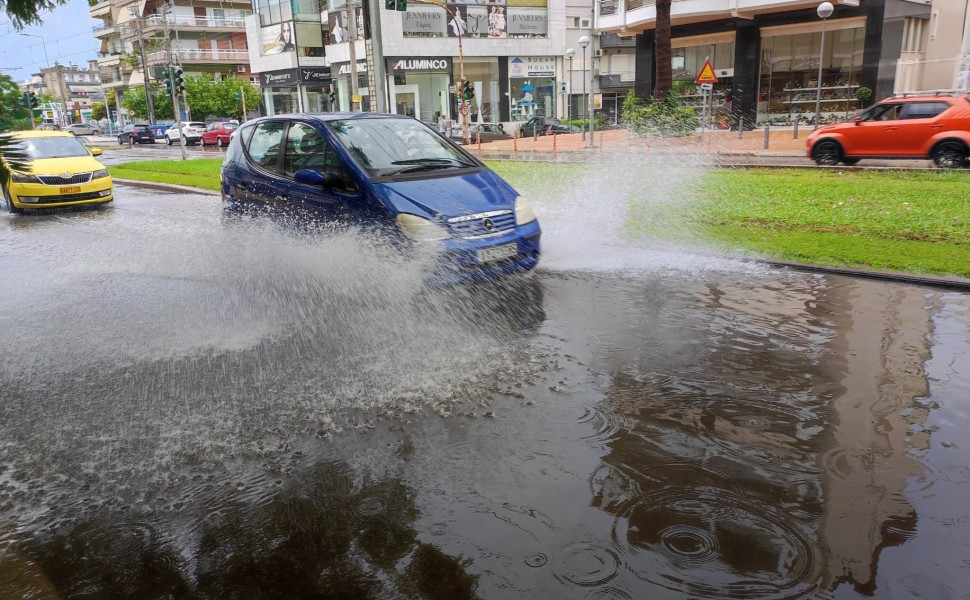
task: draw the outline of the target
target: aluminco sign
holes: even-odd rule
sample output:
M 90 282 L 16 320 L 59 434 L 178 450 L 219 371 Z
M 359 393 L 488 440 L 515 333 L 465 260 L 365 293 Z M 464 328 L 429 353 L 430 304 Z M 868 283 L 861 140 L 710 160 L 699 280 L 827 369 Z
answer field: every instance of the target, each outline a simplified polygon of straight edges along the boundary
M 448 61 L 440 59 L 420 60 L 410 59 L 412 60 L 401 60 L 396 63 L 393 70 L 436 70 L 449 68 Z

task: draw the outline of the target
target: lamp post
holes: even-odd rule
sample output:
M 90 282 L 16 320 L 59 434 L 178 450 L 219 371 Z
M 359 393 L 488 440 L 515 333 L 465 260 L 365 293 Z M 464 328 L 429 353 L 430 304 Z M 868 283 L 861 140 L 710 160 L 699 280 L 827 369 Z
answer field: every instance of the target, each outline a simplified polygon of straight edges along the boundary
M 817 16 L 822 19 L 822 25 L 820 41 L 819 62 L 817 81 L 816 103 L 815 108 L 814 129 L 819 128 L 820 114 L 820 105 L 822 81 L 824 54 L 825 25 L 827 18 L 833 14 L 834 8 L 830 2 L 826 1 L 820 4 L 817 8 Z
M 50 76 L 49 70 L 50 68 L 49 58 L 46 49 L 46 41 L 44 37 L 36 34 L 20 33 L 21 36 L 30 37 L 35 37 L 41 39 L 44 52 L 46 69 L 48 70 L 48 76 Z M 34 115 L 32 107 L 30 110 L 30 117 L 32 128 L 34 124 Z M 42 82 L 44 83 L 44 87 L 47 88 L 46 82 L 42 75 Z M 63 102 L 66 110 L 66 98 Z M 63 125 L 63 114 L 61 120 Z
M 572 97 L 571 88 L 572 80 L 573 60 L 576 51 L 572 48 L 568 48 L 565 53 L 565 54 L 569 61 L 569 69 L 567 86 L 566 107 L 567 121 L 570 120 L 571 106 L 571 95 Z
M 581 128 L 582 128 L 582 141 L 586 141 L 586 125 L 585 121 L 588 111 L 589 102 L 586 93 L 586 79 L 585 75 L 586 59 L 586 49 L 589 45 L 591 41 L 590 37 L 583 35 L 578 40 L 583 52 L 582 61 L 583 96 L 584 106 Z

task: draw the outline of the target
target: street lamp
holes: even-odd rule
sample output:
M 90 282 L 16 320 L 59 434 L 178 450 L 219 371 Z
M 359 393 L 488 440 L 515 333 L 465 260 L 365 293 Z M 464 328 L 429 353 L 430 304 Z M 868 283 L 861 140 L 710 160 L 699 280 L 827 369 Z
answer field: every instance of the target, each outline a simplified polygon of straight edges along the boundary
M 826 19 L 833 14 L 834 8 L 830 2 L 826 1 L 820 4 L 817 8 L 817 16 L 822 19 L 822 24 L 820 42 L 819 61 L 815 112 L 814 127 L 816 130 L 819 126 L 820 116 L 820 105 L 824 55 L 824 43 Z
M 585 120 L 588 114 L 588 109 L 589 103 L 586 94 L 586 81 L 585 77 L 586 55 L 586 49 L 589 45 L 591 41 L 590 36 L 583 35 L 578 39 L 583 51 L 582 64 L 583 96 L 584 106 L 582 128 L 582 140 L 586 141 L 586 125 Z
M 576 51 L 572 48 L 568 48 L 565 53 L 565 54 L 569 61 L 569 68 L 567 88 L 566 104 L 567 120 L 570 120 L 571 104 L 571 95 L 572 97 L 571 89 L 573 65 L 573 59 Z

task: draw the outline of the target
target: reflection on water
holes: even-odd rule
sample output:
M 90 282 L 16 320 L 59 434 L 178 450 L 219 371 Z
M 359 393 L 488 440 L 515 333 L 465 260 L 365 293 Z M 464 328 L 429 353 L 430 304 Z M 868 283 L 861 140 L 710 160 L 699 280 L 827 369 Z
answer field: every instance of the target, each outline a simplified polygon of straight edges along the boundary
M 180 223 L 161 228 L 121 203 L 98 241 L 52 221 L 0 234 L 5 284 L 0 301 L 19 310 L 0 313 L 0 598 L 657 598 L 958 597 L 965 593 L 970 477 L 970 419 L 964 405 L 970 394 L 970 298 L 953 292 L 716 264 L 709 271 L 693 264 L 689 275 L 638 269 L 625 275 L 557 270 L 554 265 L 513 287 L 482 286 L 430 293 L 413 284 L 408 268 L 352 237 L 333 244 L 258 230 L 238 239 Z M 124 260 L 74 261 L 122 247 L 129 251 Z M 26 247 L 32 260 L 11 260 Z

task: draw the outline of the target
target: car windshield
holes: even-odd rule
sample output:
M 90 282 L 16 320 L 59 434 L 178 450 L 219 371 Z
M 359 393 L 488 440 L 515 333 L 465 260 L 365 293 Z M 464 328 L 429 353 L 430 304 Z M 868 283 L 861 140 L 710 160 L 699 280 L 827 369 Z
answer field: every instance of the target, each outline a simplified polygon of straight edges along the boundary
M 81 141 L 73 137 L 37 137 L 23 140 L 22 145 L 25 152 L 33 159 L 43 159 L 88 156 L 89 152 Z
M 195 128 L 203 128 L 203 130 L 206 126 L 206 124 L 202 122 L 192 122 L 185 124 L 188 126 Z
M 468 157 L 421 122 L 408 118 L 381 118 L 377 119 L 358 119 L 331 121 L 329 126 L 340 142 L 365 169 L 377 175 L 390 175 L 440 169 L 477 167 Z

